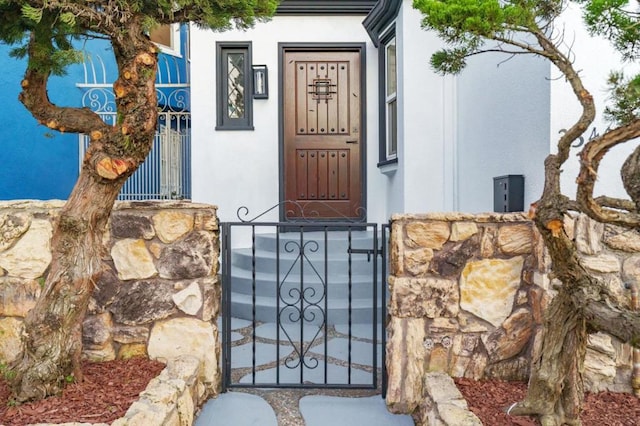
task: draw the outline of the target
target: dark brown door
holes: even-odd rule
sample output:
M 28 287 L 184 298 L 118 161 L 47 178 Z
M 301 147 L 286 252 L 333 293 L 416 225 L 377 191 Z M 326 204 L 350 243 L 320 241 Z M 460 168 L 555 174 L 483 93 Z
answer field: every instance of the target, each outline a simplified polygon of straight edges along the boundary
M 350 218 L 363 217 L 362 200 L 362 150 L 361 108 L 360 53 L 352 51 L 331 51 L 293 52 L 289 51 L 284 54 L 283 74 L 284 176 L 284 197 L 297 203 L 285 206 L 285 219 L 303 216 L 325 218 Z M 297 206 L 304 208 L 301 213 Z

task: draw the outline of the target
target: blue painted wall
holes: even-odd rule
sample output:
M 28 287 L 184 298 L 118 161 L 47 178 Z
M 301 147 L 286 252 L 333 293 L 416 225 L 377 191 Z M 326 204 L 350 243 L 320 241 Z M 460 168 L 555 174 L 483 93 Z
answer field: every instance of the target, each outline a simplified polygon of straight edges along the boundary
M 0 61 L 2 71 L 0 75 L 0 98 L 2 102 L 2 110 L 0 130 L 0 199 L 65 199 L 69 194 L 78 176 L 78 136 L 74 134 L 61 134 L 57 132 L 49 132 L 47 128 L 39 124 L 18 100 L 18 95 L 21 89 L 20 85 L 26 65 L 26 61 L 8 57 L 10 47 L 0 44 Z M 49 91 L 50 100 L 67 105 L 79 105 L 81 93 L 75 86 L 81 68 L 75 67 L 67 77 L 52 79 Z
M 0 126 L 0 200 L 21 199 L 67 199 L 77 179 L 79 170 L 79 136 L 75 134 L 60 134 L 39 124 L 19 101 L 20 85 L 26 66 L 26 61 L 9 57 L 10 47 L 0 43 L 0 97 L 2 110 Z M 75 85 L 85 81 L 83 65 L 74 65 L 69 67 L 67 75 L 62 77 L 51 77 L 49 84 L 49 97 L 52 102 L 61 106 L 82 106 L 83 90 Z M 104 62 L 107 83 L 112 83 L 117 76 L 117 69 L 109 43 L 103 40 L 91 40 L 81 46 L 87 54 L 100 56 Z M 188 26 L 184 25 L 181 29 L 180 57 L 177 61 L 180 76 L 172 75 L 170 81 L 188 81 L 187 54 Z M 102 70 L 98 70 L 98 80 L 102 80 L 103 76 Z M 160 66 L 160 73 L 166 72 L 166 68 Z M 169 77 L 164 75 L 163 80 L 167 81 Z M 188 93 L 186 100 L 188 106 L 189 98 Z M 172 62 L 175 58 L 169 57 Z

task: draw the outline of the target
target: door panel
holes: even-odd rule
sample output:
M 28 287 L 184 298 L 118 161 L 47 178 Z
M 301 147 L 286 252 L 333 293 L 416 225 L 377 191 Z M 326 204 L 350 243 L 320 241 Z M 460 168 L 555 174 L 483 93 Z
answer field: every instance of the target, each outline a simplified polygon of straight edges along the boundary
M 290 52 L 284 54 L 283 75 L 284 91 L 283 95 L 284 127 L 283 153 L 284 157 L 284 188 L 285 200 L 295 201 L 303 207 L 305 216 L 316 215 L 321 218 L 360 218 L 362 213 L 362 188 L 361 115 L 360 53 L 351 51 L 332 51 Z M 287 209 L 287 219 L 303 216 L 292 209 Z

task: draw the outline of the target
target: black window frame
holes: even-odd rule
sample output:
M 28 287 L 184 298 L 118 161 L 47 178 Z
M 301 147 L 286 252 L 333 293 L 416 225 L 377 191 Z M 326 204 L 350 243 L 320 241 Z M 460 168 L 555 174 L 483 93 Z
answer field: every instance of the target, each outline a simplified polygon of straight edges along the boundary
M 398 72 L 397 49 L 397 40 L 395 26 L 394 24 L 379 38 L 378 52 L 379 58 L 378 62 L 379 70 L 379 158 L 378 167 L 394 164 L 398 163 L 398 143 L 399 143 L 397 131 L 397 115 L 396 118 L 396 151 L 392 157 L 388 154 L 387 143 L 388 145 L 387 112 L 387 45 L 393 40 L 395 40 L 396 48 L 396 94 L 395 100 L 397 109 L 398 89 L 398 82 L 397 78 Z
M 217 77 L 216 85 L 218 96 L 216 96 L 217 123 L 216 130 L 254 130 L 253 121 L 253 98 L 252 69 L 252 46 L 251 42 L 216 42 L 216 73 Z M 239 53 L 244 54 L 244 60 L 243 68 L 244 76 L 244 116 L 239 118 L 234 118 L 228 117 L 228 81 L 227 77 L 228 73 L 228 55 Z

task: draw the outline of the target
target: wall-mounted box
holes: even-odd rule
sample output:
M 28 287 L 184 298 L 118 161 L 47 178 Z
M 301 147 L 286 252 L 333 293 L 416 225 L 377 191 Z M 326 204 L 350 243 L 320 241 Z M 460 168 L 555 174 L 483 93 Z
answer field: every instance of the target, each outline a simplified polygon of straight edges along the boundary
M 493 178 L 494 184 L 494 212 L 519 212 L 524 211 L 524 175 L 506 175 Z

